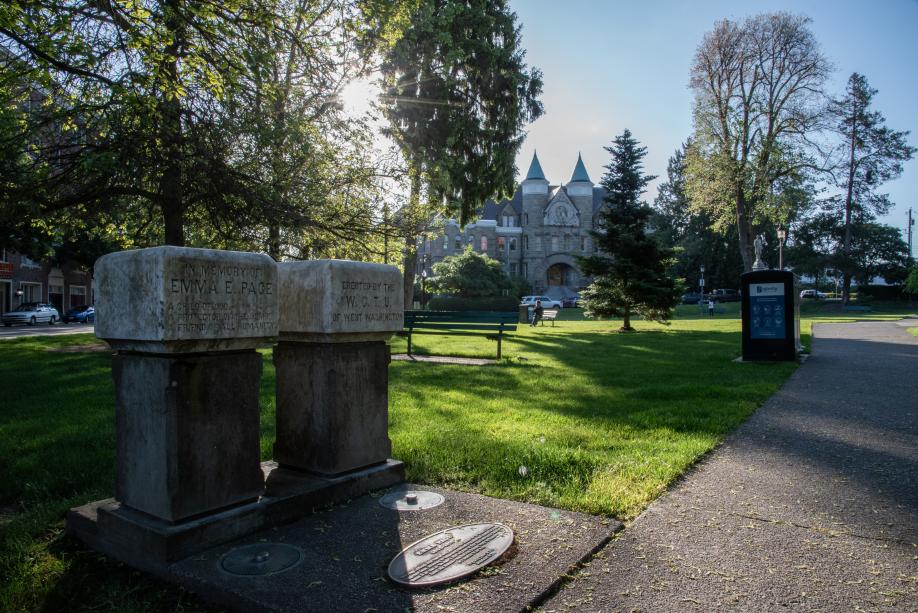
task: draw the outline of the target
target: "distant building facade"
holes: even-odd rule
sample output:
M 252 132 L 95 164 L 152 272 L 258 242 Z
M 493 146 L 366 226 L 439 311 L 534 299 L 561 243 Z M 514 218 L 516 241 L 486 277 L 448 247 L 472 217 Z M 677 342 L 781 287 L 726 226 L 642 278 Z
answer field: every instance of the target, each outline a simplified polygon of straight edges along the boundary
M 62 314 L 73 307 L 86 304 L 92 304 L 92 278 L 90 273 L 73 266 L 66 265 L 58 267 L 46 262 L 36 262 L 19 253 L 0 247 L 0 310 L 7 312 L 23 303 L 32 302 L 46 302 L 54 305 Z
M 461 253 L 468 246 L 501 262 L 507 275 L 527 279 L 534 293 L 543 293 L 553 297 L 562 297 L 575 294 L 590 282 L 579 270 L 575 257 L 594 254 L 594 245 L 590 232 L 604 202 L 605 191 L 592 183 L 579 155 L 571 180 L 566 185 L 551 185 L 545 176 L 536 153 L 524 180 L 517 189 L 512 199 L 497 203 L 490 201 L 485 204 L 477 221 L 460 230 L 457 220 L 446 220 L 440 235 L 425 241 L 419 248 L 418 273 L 425 269 L 431 274 L 431 266 L 449 255 Z

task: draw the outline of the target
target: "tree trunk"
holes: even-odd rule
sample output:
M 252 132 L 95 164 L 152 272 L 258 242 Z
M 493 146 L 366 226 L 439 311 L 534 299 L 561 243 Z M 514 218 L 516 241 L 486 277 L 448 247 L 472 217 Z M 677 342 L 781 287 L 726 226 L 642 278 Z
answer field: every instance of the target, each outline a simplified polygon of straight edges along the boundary
M 417 262 L 417 254 L 416 249 L 406 249 L 406 253 L 403 262 L 404 270 L 403 274 L 404 292 L 405 308 L 409 309 L 413 308 L 414 287 L 415 274 Z
M 631 317 L 630 308 L 626 307 L 623 318 L 623 324 L 620 330 L 626 332 L 634 330 L 631 324 Z
M 268 248 L 268 255 L 276 261 L 279 261 L 281 256 L 280 233 L 280 226 L 272 222 L 269 227 Z
M 755 259 L 754 248 L 754 239 L 750 220 L 748 216 L 745 195 L 740 188 L 736 196 L 737 224 L 738 240 L 741 258 L 743 262 L 744 272 L 748 272 L 752 271 Z
M 165 243 L 169 245 L 184 246 L 184 222 L 185 206 L 182 181 L 183 137 L 182 131 L 181 102 L 176 91 L 179 84 L 178 59 L 183 42 L 183 26 L 177 7 L 171 2 L 167 9 L 165 24 L 167 29 L 173 33 L 172 43 L 165 48 L 162 69 L 165 82 L 161 84 L 160 98 L 157 104 L 161 124 L 160 135 L 163 167 L 159 182 L 158 191 L 163 218 Z
M 850 248 L 852 231 L 851 224 L 853 197 L 853 184 L 855 175 L 856 159 L 855 161 L 856 143 L 856 109 L 852 118 L 848 175 L 845 205 L 845 230 L 842 250 L 844 258 L 844 263 L 845 269 L 843 273 L 843 294 L 842 298 L 843 304 L 847 305 L 850 300 L 850 295 L 851 275 L 848 262 L 850 255 Z
M 159 105 L 162 124 L 161 132 L 163 168 L 159 184 L 158 191 L 164 224 L 165 243 L 169 245 L 184 246 L 184 206 L 182 182 L 182 150 L 181 113 L 179 102 L 173 99 L 161 101 Z
M 414 166 L 411 170 L 411 184 L 408 209 L 402 219 L 405 236 L 405 251 L 403 262 L 404 305 L 406 309 L 412 309 L 414 293 L 414 283 L 417 264 L 417 234 L 418 221 L 416 217 L 419 213 L 421 182 L 420 172 Z

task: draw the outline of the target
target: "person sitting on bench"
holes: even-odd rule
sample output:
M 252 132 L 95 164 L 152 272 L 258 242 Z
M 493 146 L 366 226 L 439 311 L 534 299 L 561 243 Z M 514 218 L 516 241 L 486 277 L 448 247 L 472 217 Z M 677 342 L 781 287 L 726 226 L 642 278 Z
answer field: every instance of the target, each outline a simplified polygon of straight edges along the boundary
M 533 310 L 531 322 L 531 326 L 536 326 L 538 322 L 542 317 L 544 310 L 542 306 L 541 300 L 537 300 L 535 306 Z

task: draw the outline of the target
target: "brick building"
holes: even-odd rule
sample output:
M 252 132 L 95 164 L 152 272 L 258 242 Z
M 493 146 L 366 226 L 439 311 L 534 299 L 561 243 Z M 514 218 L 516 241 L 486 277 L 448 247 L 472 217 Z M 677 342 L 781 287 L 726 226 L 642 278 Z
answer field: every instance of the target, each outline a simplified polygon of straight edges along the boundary
M 53 304 L 62 314 L 71 307 L 86 304 L 92 304 L 92 278 L 90 273 L 71 265 L 55 266 L 47 262 L 37 262 L 11 250 L 0 248 L 0 310 L 6 312 L 26 302 L 47 302 Z

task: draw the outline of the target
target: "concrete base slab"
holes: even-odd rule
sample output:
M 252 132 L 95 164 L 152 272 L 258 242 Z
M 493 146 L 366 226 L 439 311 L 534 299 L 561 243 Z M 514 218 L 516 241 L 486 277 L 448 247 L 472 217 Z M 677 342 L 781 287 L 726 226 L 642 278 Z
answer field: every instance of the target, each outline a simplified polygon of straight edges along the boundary
M 555 592 L 570 570 L 603 546 L 622 525 L 617 521 L 561 510 L 414 485 L 405 488 L 435 491 L 446 497 L 444 503 L 432 509 L 398 512 L 379 505 L 380 491 L 308 517 L 284 527 L 263 531 L 227 545 L 216 547 L 171 565 L 159 576 L 181 585 L 209 601 L 240 611 L 478 611 L 522 611 L 541 602 Z M 386 577 L 387 564 L 402 548 L 427 535 L 445 528 L 477 522 L 500 522 L 515 530 L 515 542 L 501 561 L 458 583 L 434 588 L 411 590 L 398 587 Z M 305 553 L 303 562 L 278 574 L 255 577 L 232 576 L 219 568 L 220 557 L 238 547 L 260 542 L 284 543 L 298 547 Z
M 92 548 L 139 569 L 162 576 L 169 564 L 218 545 L 238 539 L 263 529 L 288 524 L 320 508 L 403 482 L 405 477 L 403 463 L 394 459 L 381 464 L 333 478 L 325 478 L 280 468 L 273 462 L 262 463 L 265 480 L 265 491 L 258 501 L 241 505 L 179 523 L 170 523 L 127 507 L 113 499 L 102 500 L 69 510 L 67 517 L 67 530 Z

